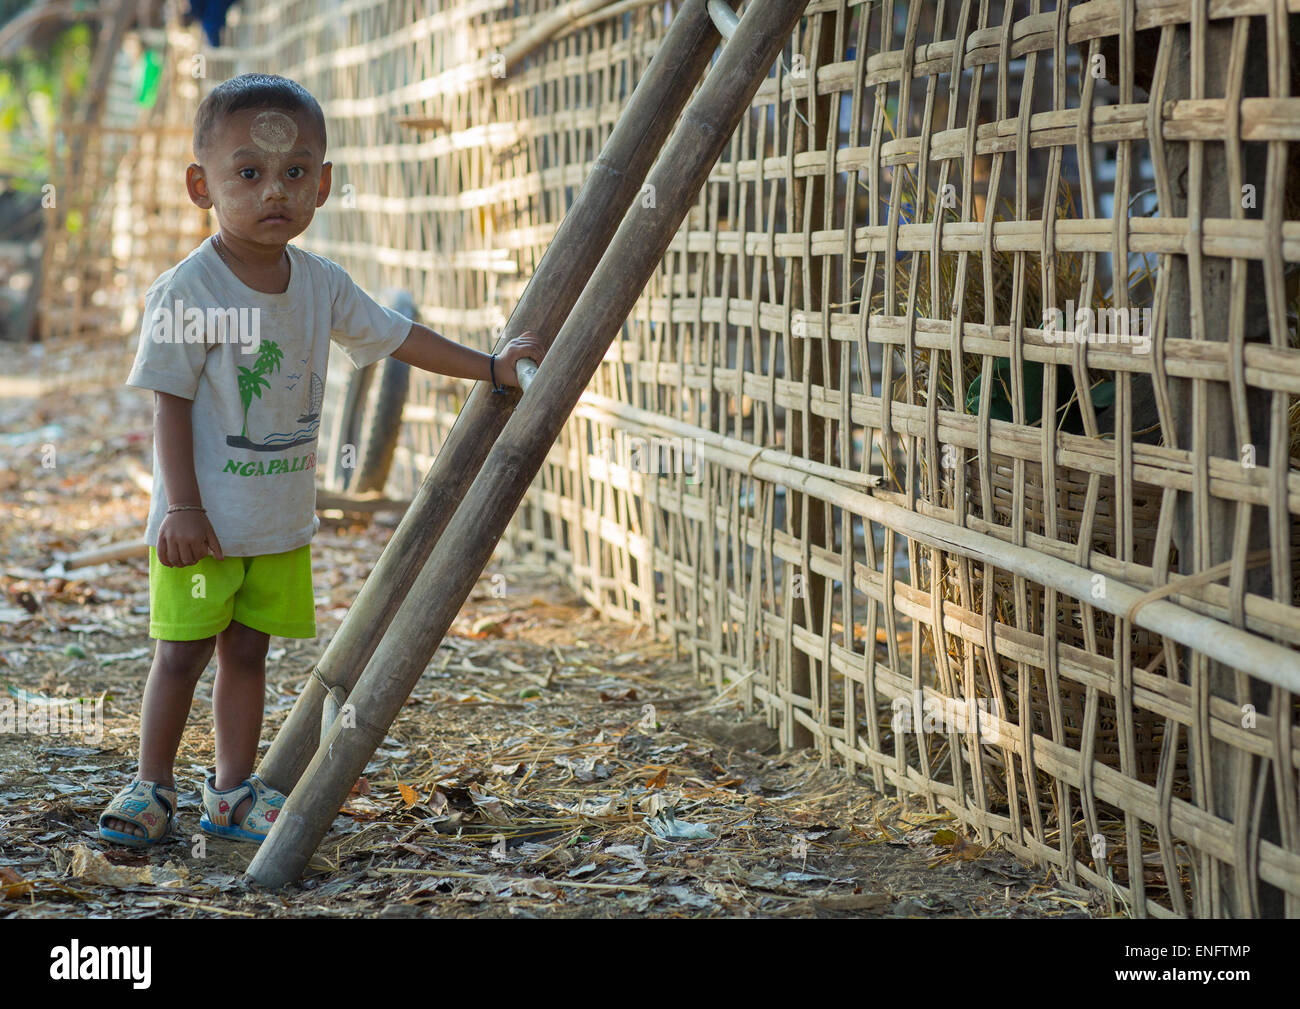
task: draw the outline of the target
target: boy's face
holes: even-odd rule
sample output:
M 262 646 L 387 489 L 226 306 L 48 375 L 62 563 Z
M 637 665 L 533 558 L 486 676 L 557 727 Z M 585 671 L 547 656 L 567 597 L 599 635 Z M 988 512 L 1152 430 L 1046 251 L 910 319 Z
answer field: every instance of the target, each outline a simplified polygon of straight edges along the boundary
M 324 161 L 324 140 L 306 115 L 268 109 L 248 109 L 232 113 L 214 127 L 203 150 L 197 153 L 202 163 L 189 165 L 186 182 L 191 200 L 202 209 L 214 208 L 223 233 L 255 245 L 282 246 L 304 231 L 330 192 L 331 165 Z

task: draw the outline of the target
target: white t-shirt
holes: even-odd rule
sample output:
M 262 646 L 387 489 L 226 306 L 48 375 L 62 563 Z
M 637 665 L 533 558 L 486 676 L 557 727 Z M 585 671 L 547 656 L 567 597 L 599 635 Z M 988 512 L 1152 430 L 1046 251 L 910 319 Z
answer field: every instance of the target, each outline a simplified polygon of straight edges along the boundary
M 288 245 L 291 278 L 284 294 L 259 293 L 244 285 L 225 264 L 209 239 L 205 242 L 155 281 L 147 293 L 137 355 L 126 384 L 192 400 L 195 470 L 203 506 L 226 556 L 254 556 L 289 551 L 309 542 L 319 525 L 315 512 L 316 447 L 331 338 L 359 368 L 382 359 L 402 345 L 412 322 L 369 298 L 337 263 Z M 145 540 L 154 547 L 168 504 L 155 449 L 153 493 Z

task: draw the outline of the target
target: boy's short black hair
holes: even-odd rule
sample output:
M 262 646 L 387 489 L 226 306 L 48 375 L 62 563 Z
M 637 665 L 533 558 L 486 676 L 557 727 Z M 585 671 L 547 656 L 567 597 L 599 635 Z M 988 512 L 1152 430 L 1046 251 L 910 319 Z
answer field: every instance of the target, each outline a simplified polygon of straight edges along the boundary
M 304 111 L 320 132 L 322 143 L 326 142 L 326 128 L 323 113 L 316 99 L 304 88 L 293 80 L 274 74 L 248 73 L 224 81 L 206 96 L 197 110 L 194 123 L 193 145 L 196 158 L 208 142 L 215 126 L 232 113 L 248 109 L 272 109 L 291 113 Z

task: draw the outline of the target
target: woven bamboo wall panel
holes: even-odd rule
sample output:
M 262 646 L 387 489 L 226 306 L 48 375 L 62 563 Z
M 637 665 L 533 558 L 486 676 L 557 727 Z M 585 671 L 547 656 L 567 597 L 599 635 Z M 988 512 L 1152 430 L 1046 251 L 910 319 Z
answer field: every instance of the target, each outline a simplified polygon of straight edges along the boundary
M 814 0 L 536 480 L 516 525 L 515 544 L 541 552 L 605 613 L 671 634 L 708 681 L 764 712 L 788 745 L 808 745 L 1002 843 L 1071 884 L 1098 886 L 1133 915 L 1300 914 L 1300 577 L 1300 344 L 1300 82 L 1294 48 L 1300 2 L 885 3 Z M 551 3 L 300 2 L 244 10 L 216 75 L 268 69 L 299 79 L 326 106 L 337 190 L 302 243 L 345 264 L 366 288 L 410 288 L 425 322 L 463 343 L 489 346 L 665 32 L 665 5 L 621 3 L 580 14 L 522 59 L 512 45 L 557 8 Z M 465 393 L 461 384 L 417 382 L 394 491 L 418 481 Z
M 43 252 L 40 310 L 42 339 L 48 351 L 43 379 L 57 383 L 102 382 L 107 375 L 126 375 L 132 362 L 144 294 L 158 275 L 176 264 L 208 234 L 208 214 L 191 205 L 184 186 L 184 170 L 191 156 L 192 117 L 200 97 L 200 81 L 192 75 L 192 60 L 198 46 L 197 33 L 174 26 L 130 34 L 114 62 L 103 107 L 98 118 L 86 122 L 69 107 L 58 117 L 51 147 L 52 187 Z M 156 95 L 148 106 L 136 104 L 134 75 L 143 49 L 158 52 L 162 69 Z

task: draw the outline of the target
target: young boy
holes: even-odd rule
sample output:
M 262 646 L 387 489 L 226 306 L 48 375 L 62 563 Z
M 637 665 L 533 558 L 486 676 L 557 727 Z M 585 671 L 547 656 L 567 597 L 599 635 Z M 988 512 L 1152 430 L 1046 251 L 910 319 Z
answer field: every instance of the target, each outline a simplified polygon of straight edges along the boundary
M 313 479 L 320 404 L 331 337 L 359 368 L 391 355 L 418 368 L 456 377 L 491 380 L 497 388 L 518 384 L 514 365 L 525 356 L 539 361 L 544 350 L 531 333 L 514 340 L 496 357 L 464 347 L 373 302 L 337 264 L 287 244 L 305 230 L 331 190 L 324 118 L 317 101 L 299 85 L 283 77 L 250 73 L 224 82 L 206 97 L 195 116 L 194 162 L 186 170 L 187 193 L 199 208 L 214 208 L 220 231 L 156 281 L 148 293 L 139 349 L 127 384 L 155 392 L 154 490 L 146 534 L 150 549 L 150 634 L 159 640 L 143 697 L 138 779 L 116 796 L 100 819 L 100 834 L 107 840 L 140 847 L 165 840 L 177 808 L 173 764 L 198 680 L 215 650 L 219 665 L 213 692 L 217 766 L 204 782 L 202 828 L 217 835 L 261 843 L 285 798 L 252 774 L 261 730 L 268 636 L 316 636 L 309 543 L 316 528 Z

